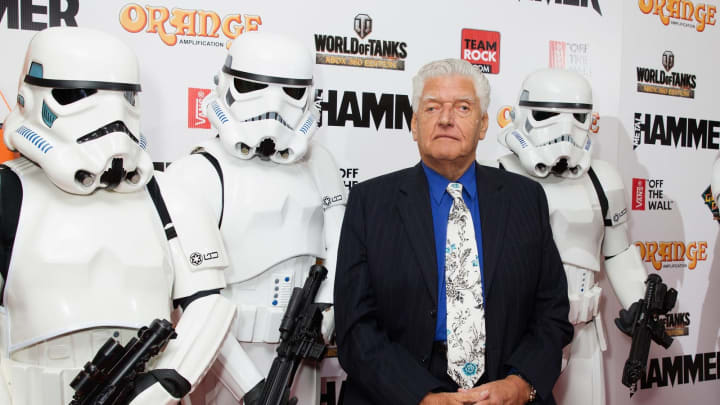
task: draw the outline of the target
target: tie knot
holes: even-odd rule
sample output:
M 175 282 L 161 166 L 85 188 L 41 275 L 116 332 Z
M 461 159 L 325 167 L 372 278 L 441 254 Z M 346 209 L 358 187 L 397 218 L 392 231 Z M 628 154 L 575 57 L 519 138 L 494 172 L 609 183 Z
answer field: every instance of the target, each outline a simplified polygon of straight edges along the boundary
M 446 189 L 449 195 L 454 199 L 458 199 L 458 198 L 462 199 L 462 192 L 463 188 L 462 184 L 456 182 L 452 182 L 448 184 L 447 189 Z

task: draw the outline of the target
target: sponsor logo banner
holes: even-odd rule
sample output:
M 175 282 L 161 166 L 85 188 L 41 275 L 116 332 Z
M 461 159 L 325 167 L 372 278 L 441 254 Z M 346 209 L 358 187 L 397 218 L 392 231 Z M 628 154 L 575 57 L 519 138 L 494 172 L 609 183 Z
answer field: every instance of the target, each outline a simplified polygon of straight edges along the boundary
M 534 2 L 544 2 L 548 4 L 568 5 L 571 6 L 586 7 L 584 8 L 592 7 L 599 15 L 603 15 L 600 6 L 600 0 L 528 0 Z M 519 0 L 517 1 L 523 1 Z
M 672 51 L 666 50 L 662 56 L 662 65 L 665 70 L 645 67 L 636 67 L 637 75 L 637 91 L 639 92 L 681 97 L 688 98 L 694 98 L 697 79 L 695 74 L 675 72 L 670 72 L 675 64 L 675 56 Z
M 358 183 L 359 168 L 355 167 L 350 167 L 346 168 L 340 168 L 340 173 L 343 180 L 344 185 L 349 192 L 354 185 Z
M 718 150 L 720 146 L 720 122 L 712 120 L 658 115 L 660 114 L 634 113 L 634 123 L 633 150 L 642 144 L 677 147 Z
M 195 88 L 188 88 L 188 128 L 195 128 L 210 129 L 211 125 L 206 115 L 202 113 L 201 104 L 206 95 L 210 93 L 211 89 Z
M 665 327 L 667 335 L 675 337 L 680 336 L 689 336 L 690 312 L 684 312 L 682 313 L 669 313 L 665 315 L 660 315 L 659 318 Z
M 702 199 L 703 197 L 704 202 L 713 215 L 713 219 L 720 222 L 720 210 L 719 210 L 711 189 L 711 186 L 708 186 L 702 194 Z
M 0 2 L 0 22 L 5 21 L 8 29 L 15 29 L 35 31 L 39 31 L 48 27 L 65 26 L 78 26 L 76 19 L 79 9 L 79 0 L 48 0 L 46 5 L 33 4 L 33 1 L 21 0 L 4 0 Z
M 590 55 L 589 44 L 585 43 L 580 43 L 550 40 L 549 43 L 549 67 L 570 70 L 581 74 L 587 77 L 591 76 L 590 65 Z
M 685 269 L 694 270 L 699 262 L 704 262 L 708 260 L 708 241 L 702 241 L 685 242 L 679 241 L 636 241 L 635 244 L 639 249 L 641 258 L 647 263 L 651 263 L 653 268 L 658 271 L 662 270 Z
M 174 8 L 170 11 L 167 7 L 146 5 L 145 7 L 134 3 L 123 5 L 119 12 L 119 21 L 121 26 L 130 33 L 139 33 L 145 29 L 145 33 L 157 35 L 163 44 L 170 46 L 174 46 L 178 44 L 229 48 L 233 40 L 244 32 L 257 31 L 262 23 L 262 18 L 258 15 L 229 14 L 222 17 L 216 11 Z M 220 38 L 220 34 L 224 36 L 225 40 Z
M 716 21 L 716 6 L 689 0 L 638 0 L 638 7 L 643 14 L 653 15 L 657 15 L 662 24 L 667 26 L 668 24 L 690 28 L 694 28 L 698 32 L 703 32 L 708 25 L 715 25 Z
M 466 29 L 461 30 L 461 58 L 478 67 L 484 73 L 498 74 L 500 66 L 500 32 L 471 29 Z
M 328 90 L 318 89 L 316 99 L 320 99 L 321 111 L 321 120 L 320 125 L 345 127 L 348 122 L 357 128 L 369 128 L 373 125 L 377 131 L 381 125 L 386 129 L 405 129 L 410 130 L 410 122 L 412 118 L 412 109 L 408 95 L 365 92 L 360 93 L 349 91 Z
M 357 37 L 350 37 L 326 34 L 315 34 L 316 64 L 322 64 L 396 70 L 405 70 L 404 60 L 408 55 L 406 42 L 393 40 L 366 39 L 373 31 L 373 19 L 367 14 L 356 14 L 353 23 L 353 29 Z
M 674 201 L 667 198 L 664 193 L 664 179 L 655 179 L 633 178 L 632 183 L 631 208 L 633 210 L 646 211 L 644 210 L 652 211 L 663 210 L 668 211 L 674 208 Z
M 720 358 L 720 353 L 716 352 L 706 352 L 708 353 L 688 354 L 669 357 L 655 358 L 649 359 L 648 365 L 641 375 L 640 384 L 640 389 L 648 389 L 656 387 L 663 387 L 714 381 L 720 379 L 720 374 L 718 371 L 718 358 Z

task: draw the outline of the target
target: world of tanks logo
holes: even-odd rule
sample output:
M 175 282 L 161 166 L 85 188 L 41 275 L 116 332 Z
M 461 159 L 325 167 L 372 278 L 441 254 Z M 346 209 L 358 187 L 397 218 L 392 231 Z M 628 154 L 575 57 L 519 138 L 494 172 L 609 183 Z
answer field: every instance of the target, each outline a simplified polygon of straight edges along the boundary
M 663 52 L 661 60 L 663 69 L 659 69 L 647 67 L 636 67 L 637 75 L 637 92 L 665 95 L 687 98 L 694 98 L 697 85 L 697 75 L 689 73 L 673 72 L 671 71 L 675 64 L 675 54 L 670 49 Z
M 395 70 L 405 70 L 405 60 L 408 55 L 406 42 L 394 40 L 366 39 L 373 32 L 374 22 L 370 15 L 361 12 L 353 18 L 353 29 L 356 37 L 316 33 L 314 36 L 316 53 L 316 63 L 320 64 Z

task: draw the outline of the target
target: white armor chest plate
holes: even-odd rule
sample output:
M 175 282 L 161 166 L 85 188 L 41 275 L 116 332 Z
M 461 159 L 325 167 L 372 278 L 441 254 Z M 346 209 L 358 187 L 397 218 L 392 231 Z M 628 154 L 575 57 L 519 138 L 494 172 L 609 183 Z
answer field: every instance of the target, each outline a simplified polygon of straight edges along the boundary
M 10 351 L 66 333 L 99 326 L 139 328 L 156 318 L 169 318 L 173 277 L 165 235 L 156 210 L 147 192 L 119 193 L 100 190 L 86 197 L 65 193 L 50 182 L 39 168 L 23 159 L 9 164 L 21 179 L 23 190 L 22 207 L 4 295 L 9 321 Z
M 288 166 L 258 159 L 244 160 L 235 158 L 216 148 L 210 152 L 219 159 L 224 175 L 224 212 L 221 230 L 229 253 L 231 266 L 226 272 L 226 280 L 228 284 L 247 281 L 263 273 L 272 267 L 293 257 L 304 256 L 324 257 L 323 220 L 322 198 L 307 164 L 303 160 Z
M 589 175 L 586 174 L 577 179 L 562 178 L 552 175 L 545 178 L 530 177 L 539 182 L 545 191 L 548 201 L 551 225 L 555 242 L 563 263 L 594 271 L 600 271 L 600 258 L 601 246 L 604 233 L 604 223 L 598 197 Z M 501 157 L 500 162 L 509 171 L 527 176 L 514 155 Z

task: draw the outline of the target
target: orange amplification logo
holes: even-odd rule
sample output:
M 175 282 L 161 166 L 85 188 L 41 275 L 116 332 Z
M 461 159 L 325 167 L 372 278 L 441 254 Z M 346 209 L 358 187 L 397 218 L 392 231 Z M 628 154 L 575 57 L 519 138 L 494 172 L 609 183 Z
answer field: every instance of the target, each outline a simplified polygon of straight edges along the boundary
M 178 42 L 178 36 L 200 37 L 207 38 L 219 38 L 219 31 L 228 39 L 225 47 L 230 48 L 231 41 L 244 32 L 257 31 L 262 22 L 261 16 L 256 15 L 230 14 L 221 18 L 219 14 L 213 11 L 174 8 L 170 11 L 167 7 L 144 6 L 132 3 L 122 7 L 119 14 L 119 20 L 122 27 L 129 32 L 137 33 L 145 29 L 147 33 L 156 33 L 167 46 L 175 46 Z M 196 41 L 189 41 L 193 44 L 206 45 Z M 207 45 L 214 45 L 214 43 L 208 43 Z
M 669 25 L 672 18 L 673 24 L 684 25 L 688 25 L 679 20 L 689 21 L 692 28 L 693 21 L 696 23 L 695 28 L 698 32 L 703 32 L 707 25 L 715 25 L 716 21 L 715 17 L 716 11 L 716 6 L 694 2 L 689 0 L 638 0 L 639 9 L 645 14 L 651 14 L 658 15 L 661 21 L 665 25 Z
M 641 257 L 645 262 L 652 263 L 653 268 L 658 271 L 664 268 L 682 268 L 695 269 L 699 261 L 706 261 L 708 257 L 707 251 L 708 241 L 699 241 L 687 243 L 679 241 L 638 241 L 634 243 L 639 249 Z

